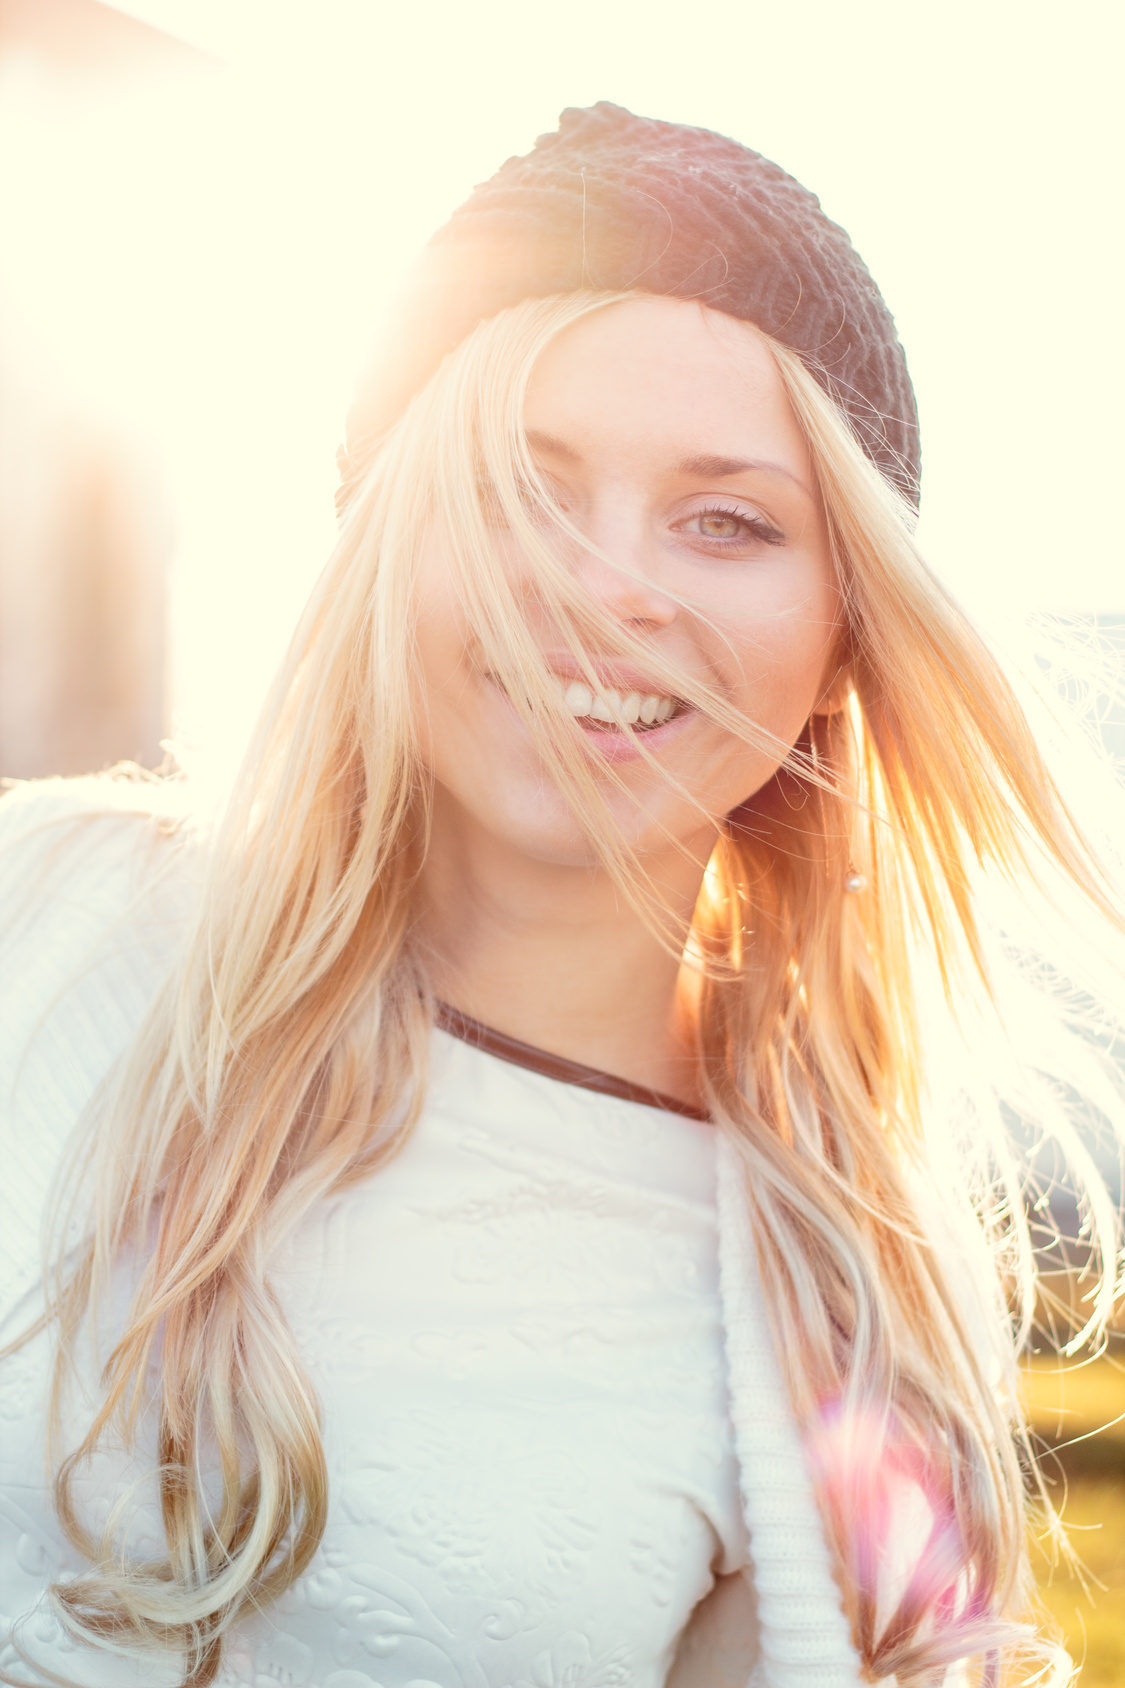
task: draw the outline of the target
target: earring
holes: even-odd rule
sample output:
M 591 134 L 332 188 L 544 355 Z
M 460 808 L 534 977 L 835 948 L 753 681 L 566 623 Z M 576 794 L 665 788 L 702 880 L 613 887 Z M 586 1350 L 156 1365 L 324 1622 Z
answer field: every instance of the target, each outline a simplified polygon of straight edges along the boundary
M 844 880 L 844 888 L 847 893 L 859 893 L 865 890 L 867 886 L 867 880 L 865 875 L 859 872 L 853 867 L 849 866 L 849 870 Z

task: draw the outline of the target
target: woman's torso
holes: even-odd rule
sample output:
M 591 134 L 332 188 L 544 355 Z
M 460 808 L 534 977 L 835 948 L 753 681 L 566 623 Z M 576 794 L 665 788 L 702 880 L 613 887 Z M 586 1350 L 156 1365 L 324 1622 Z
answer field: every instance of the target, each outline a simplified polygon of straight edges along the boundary
M 322 1403 L 330 1488 L 328 1528 L 311 1568 L 274 1608 L 239 1625 L 230 1638 L 222 1681 L 271 1688 L 651 1688 L 664 1681 L 681 1632 L 716 1575 L 743 1565 L 747 1552 L 728 1417 L 716 1264 L 713 1140 L 706 1124 L 526 1072 L 435 1031 L 431 1083 L 423 1116 L 402 1152 L 383 1170 L 314 1210 L 276 1261 L 271 1277 Z M 43 1414 L 49 1344 L 41 1336 L 0 1369 L 0 1608 L 7 1623 L 33 1613 L 51 1577 L 81 1568 L 52 1514 L 44 1466 Z M 27 1618 L 26 1643 L 44 1665 L 88 1683 L 175 1681 L 166 1663 L 140 1668 L 74 1653 L 42 1611 Z M 103 1510 L 107 1466 L 91 1506 Z M 116 1472 L 117 1481 L 142 1470 L 134 1459 Z

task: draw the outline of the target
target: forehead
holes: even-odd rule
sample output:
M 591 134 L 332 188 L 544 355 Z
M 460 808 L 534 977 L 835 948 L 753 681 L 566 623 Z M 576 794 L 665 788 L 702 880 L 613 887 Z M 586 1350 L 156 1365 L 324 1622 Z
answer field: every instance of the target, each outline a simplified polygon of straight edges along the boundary
M 577 457 L 592 464 L 623 456 L 652 464 L 692 457 L 770 457 L 803 476 L 809 469 L 808 450 L 768 345 L 756 328 L 691 301 L 649 297 L 608 306 L 571 325 L 544 351 L 533 372 L 524 406 L 527 430 L 564 442 Z

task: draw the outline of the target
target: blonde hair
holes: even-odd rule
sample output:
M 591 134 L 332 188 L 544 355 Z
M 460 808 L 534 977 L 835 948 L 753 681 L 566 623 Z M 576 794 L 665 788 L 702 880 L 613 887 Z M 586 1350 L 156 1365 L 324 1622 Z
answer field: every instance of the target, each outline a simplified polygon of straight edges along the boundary
M 993 1092 L 960 1105 L 969 1158 L 941 1157 L 926 1056 L 932 1020 L 920 1024 L 926 983 L 987 1015 L 998 959 L 976 913 L 982 868 L 1075 900 L 1122 931 L 1107 879 L 1065 808 L 1002 668 L 917 557 L 908 513 L 861 453 L 841 415 L 792 352 L 767 341 L 812 455 L 845 601 L 850 702 L 789 751 L 615 622 L 580 591 L 538 516 L 565 530 L 522 437 L 522 399 L 538 356 L 568 326 L 631 295 L 581 294 L 523 303 L 482 324 L 446 361 L 375 453 L 349 504 L 337 548 L 303 618 L 209 856 L 206 886 L 181 962 L 102 1099 L 73 1183 L 94 1188 L 85 1251 L 50 1287 L 61 1339 L 55 1395 L 65 1383 L 74 1336 L 104 1300 L 116 1260 L 135 1245 L 144 1264 L 90 1432 L 58 1465 L 57 1511 L 92 1568 L 51 1591 L 57 1612 L 79 1640 L 183 1652 L 185 1683 L 214 1681 L 226 1630 L 245 1612 L 277 1597 L 307 1566 L 325 1527 L 328 1487 L 316 1396 L 268 1282 L 272 1253 L 326 1193 L 371 1174 L 402 1142 L 422 1106 L 432 1008 L 425 965 L 412 936 L 413 890 L 426 849 L 429 791 L 413 733 L 412 601 L 420 534 L 427 520 L 444 527 L 451 572 L 489 669 L 499 676 L 606 867 L 680 948 L 628 839 L 614 826 L 496 556 L 494 524 L 506 522 L 537 568 L 538 591 L 576 653 L 616 651 L 642 659 L 657 681 L 786 760 L 715 844 L 688 947 L 702 971 L 699 1041 L 703 1086 L 717 1126 L 739 1145 L 771 1312 L 796 1410 L 806 1429 L 858 1648 L 873 1677 L 895 1672 L 901 1688 L 933 1682 L 946 1662 L 973 1654 L 991 1671 L 1030 1647 L 1021 1429 L 1001 1290 L 986 1307 L 989 1353 L 956 1285 L 956 1259 L 997 1254 L 1029 1324 L 1034 1263 Z M 73 1477 L 111 1433 L 137 1439 L 154 1358 L 159 1482 L 169 1554 L 158 1564 L 129 1561 L 111 1527 L 98 1540 L 79 1517 Z M 935 1521 L 930 1543 L 891 1612 L 879 1607 L 878 1474 L 888 1460 L 919 1473 Z M 1095 1196 L 1093 1248 L 1103 1270 L 1093 1329 L 1112 1299 L 1113 1215 Z M 222 1481 L 218 1505 L 209 1504 L 201 1468 L 211 1459 Z M 842 893 L 850 867 L 867 877 L 862 897 Z M 1044 1130 L 1068 1131 L 1044 1103 Z

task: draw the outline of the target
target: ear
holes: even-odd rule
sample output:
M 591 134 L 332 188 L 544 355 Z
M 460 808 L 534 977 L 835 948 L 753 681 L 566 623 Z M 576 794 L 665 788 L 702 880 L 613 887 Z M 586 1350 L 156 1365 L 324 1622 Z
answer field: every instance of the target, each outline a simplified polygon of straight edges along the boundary
M 822 696 L 811 712 L 812 715 L 827 718 L 843 709 L 853 688 L 853 682 L 850 665 L 844 662 L 833 674 Z

